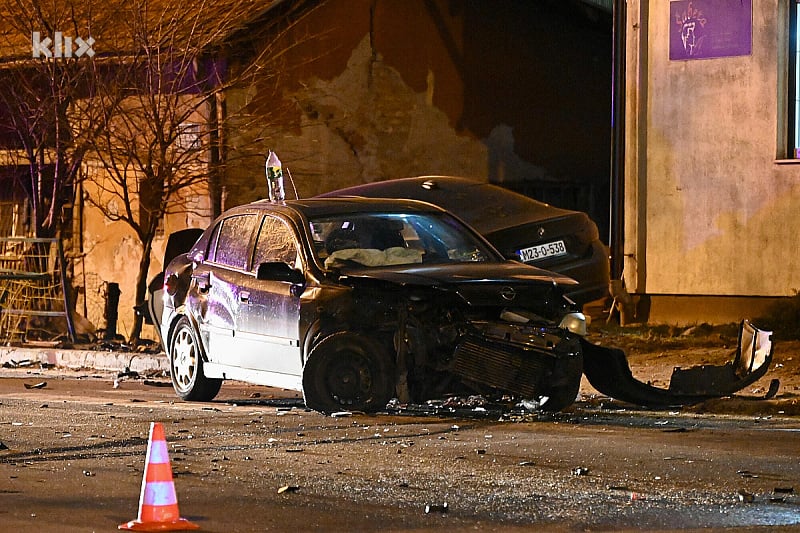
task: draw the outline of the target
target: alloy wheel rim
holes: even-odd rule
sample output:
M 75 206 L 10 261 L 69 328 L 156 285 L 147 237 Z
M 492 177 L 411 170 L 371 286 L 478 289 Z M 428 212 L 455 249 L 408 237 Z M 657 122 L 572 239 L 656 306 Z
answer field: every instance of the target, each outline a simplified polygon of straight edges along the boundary
M 173 358 L 172 367 L 174 380 L 181 390 L 185 390 L 189 388 L 193 379 L 196 366 L 196 358 L 194 342 L 190 332 L 184 329 L 178 334 L 173 347 Z

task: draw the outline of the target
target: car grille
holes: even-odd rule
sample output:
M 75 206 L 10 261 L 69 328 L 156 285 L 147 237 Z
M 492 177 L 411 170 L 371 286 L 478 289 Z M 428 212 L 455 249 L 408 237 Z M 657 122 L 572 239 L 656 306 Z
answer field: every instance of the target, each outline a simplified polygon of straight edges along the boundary
M 540 394 L 540 385 L 544 377 L 551 373 L 553 366 L 553 359 L 552 355 L 496 342 L 491 342 L 469 334 L 456 348 L 451 370 L 462 378 L 504 390 L 505 392 L 517 394 L 527 398 L 534 398 Z

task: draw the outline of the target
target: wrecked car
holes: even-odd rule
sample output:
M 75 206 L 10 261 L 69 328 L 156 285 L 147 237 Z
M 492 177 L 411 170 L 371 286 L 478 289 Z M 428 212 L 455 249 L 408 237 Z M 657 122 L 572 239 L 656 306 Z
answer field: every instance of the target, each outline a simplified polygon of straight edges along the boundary
M 581 333 L 585 330 L 584 318 L 563 295 L 559 286 L 576 283 L 569 278 L 505 259 L 480 235 L 440 207 L 410 200 L 312 199 L 272 203 L 264 200 L 229 210 L 204 232 L 187 254 L 179 255 L 165 270 L 161 332 L 169 359 L 173 385 L 178 395 L 187 400 L 213 399 L 225 378 L 303 391 L 308 407 L 322 411 L 383 409 L 393 396 L 412 402 L 460 390 L 479 392 L 497 389 L 541 401 L 547 409 L 559 410 L 571 404 L 577 395 L 582 373 Z
M 575 402 L 583 372 L 600 391 L 636 403 L 659 405 L 692 401 L 764 375 L 772 352 L 764 353 L 766 339 L 753 327 L 750 345 L 758 345 L 758 355 L 746 356 L 729 369 L 705 369 L 682 380 L 684 389 L 665 392 L 633 379 L 623 353 L 585 341 L 586 321 L 574 303 L 564 296 L 564 289 L 577 283 L 568 277 L 505 258 L 482 236 L 448 211 L 420 201 L 353 198 L 317 198 L 274 202 L 263 200 L 228 210 L 206 229 L 187 253 L 177 255 L 164 272 L 160 333 L 169 361 L 172 384 L 179 398 L 204 401 L 214 398 L 224 380 L 229 379 L 302 391 L 307 407 L 323 412 L 383 410 L 391 398 L 415 403 L 452 394 L 508 395 L 533 400 L 541 409 L 558 411 Z M 712 372 L 719 383 L 700 388 L 695 383 Z
M 419 176 L 366 183 L 325 193 L 319 197 L 358 196 L 370 198 L 407 198 L 429 202 L 453 213 L 479 232 L 508 259 L 514 259 L 568 276 L 579 283 L 565 288 L 567 296 L 580 305 L 608 296 L 610 266 L 608 249 L 601 240 L 597 226 L 586 213 L 555 207 L 497 185 L 456 176 Z

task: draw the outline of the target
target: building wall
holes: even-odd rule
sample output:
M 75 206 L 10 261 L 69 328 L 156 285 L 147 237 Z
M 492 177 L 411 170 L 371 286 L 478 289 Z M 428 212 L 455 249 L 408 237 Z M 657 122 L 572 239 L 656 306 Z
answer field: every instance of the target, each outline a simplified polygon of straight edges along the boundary
M 131 215 L 137 224 L 144 224 L 139 201 L 142 188 L 142 168 L 131 164 L 126 172 L 127 192 L 121 190 L 102 160 L 95 153 L 89 153 L 84 160 L 86 179 L 81 182 L 81 213 L 74 218 L 74 234 L 81 236 L 80 249 L 74 252 L 83 259 L 75 262 L 73 284 L 79 291 L 75 309 L 98 328 L 107 328 L 105 306 L 108 283 L 117 283 L 120 290 L 116 332 L 127 339 L 132 330 L 137 278 L 143 251 L 141 240 L 127 222 L 109 219 L 97 205 L 110 215 L 125 214 L 129 206 Z M 182 189 L 172 193 L 170 204 L 153 241 L 147 282 L 164 269 L 164 250 L 170 233 L 187 228 L 205 228 L 211 223 L 212 217 L 208 181 L 208 150 L 201 149 L 165 154 L 163 162 L 174 162 L 175 176 L 167 187 L 174 188 L 182 183 Z M 168 100 L 161 117 L 168 117 L 172 111 L 177 118 L 167 122 L 167 128 L 171 130 L 182 124 L 207 124 L 208 110 L 206 104 L 198 104 L 190 95 L 178 100 Z M 128 110 L 109 124 L 109 129 L 124 138 L 130 130 L 129 125 L 141 121 L 150 108 L 141 109 L 139 100 L 133 98 L 122 104 Z M 150 128 L 136 128 L 142 142 L 138 156 L 146 161 L 146 144 L 155 135 Z M 205 128 L 191 131 L 183 142 L 197 141 L 200 147 L 208 145 Z M 156 339 L 157 335 L 151 326 L 144 326 L 142 337 Z M 124 157 L 117 153 L 118 161 L 125 161 Z
M 274 149 L 294 177 L 299 195 L 306 196 L 360 183 L 419 174 L 458 174 L 501 183 L 542 180 L 588 182 L 604 191 L 608 180 L 610 145 L 610 19 L 593 20 L 582 3 L 554 1 L 463 2 L 411 0 L 331 0 L 322 4 L 302 23 L 290 29 L 283 40 L 269 45 L 257 82 L 245 90 L 230 92 L 225 96 L 230 124 L 226 206 L 232 206 L 266 196 L 262 168 L 266 150 Z M 607 206 L 606 198 L 596 204 Z
M 118 284 L 120 291 L 116 332 L 127 339 L 133 326 L 136 282 L 142 251 L 141 243 L 129 225 L 123 222 L 109 220 L 99 210 L 84 203 L 81 226 L 82 233 L 83 261 L 75 261 L 73 284 L 80 291 L 76 303 L 76 311 L 87 318 L 95 327 L 105 329 L 107 325 L 105 307 L 108 282 Z M 167 216 L 163 223 L 163 229 L 154 240 L 148 281 L 164 268 L 163 259 L 167 238 L 171 232 L 186 228 L 205 228 L 211 221 L 209 193 L 201 183 L 194 190 L 185 192 L 189 202 L 188 209 Z M 84 194 L 98 196 L 96 181 L 102 180 L 105 171 L 98 162 L 91 160 L 85 164 L 86 171 L 94 177 L 84 183 Z M 157 339 L 157 335 L 152 326 L 144 325 L 142 338 Z M 124 208 L 119 198 L 111 198 L 109 202 L 116 203 L 119 210 Z M 134 209 L 138 208 L 134 197 Z
M 787 161 L 782 138 L 785 127 L 786 2 L 770 0 L 752 1 L 752 50 L 749 55 L 691 60 L 669 60 L 670 1 L 666 0 L 634 0 L 628 2 L 627 45 L 627 97 L 625 197 L 625 248 L 624 277 L 629 291 L 652 297 L 771 297 L 791 295 L 800 285 L 800 239 L 792 221 L 800 206 L 800 160 Z M 703 320 L 684 310 L 682 317 L 673 317 L 677 321 Z M 709 2 L 693 1 L 694 8 L 704 9 Z

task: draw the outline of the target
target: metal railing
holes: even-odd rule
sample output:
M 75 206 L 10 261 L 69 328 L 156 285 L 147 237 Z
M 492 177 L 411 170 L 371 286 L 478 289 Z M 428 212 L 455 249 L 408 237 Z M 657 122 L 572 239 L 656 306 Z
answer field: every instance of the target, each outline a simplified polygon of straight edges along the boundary
M 63 249 L 59 240 L 52 238 L 0 237 L 0 342 L 5 345 L 32 340 L 44 340 L 57 336 L 66 331 L 71 341 L 76 340 L 68 303 L 65 297 L 65 270 Z M 62 318 L 65 323 L 54 326 L 53 320 Z

